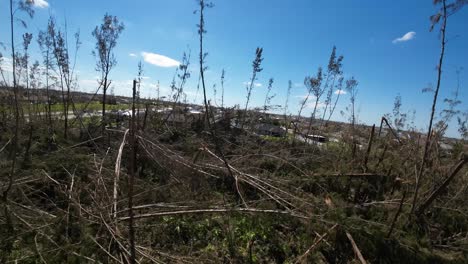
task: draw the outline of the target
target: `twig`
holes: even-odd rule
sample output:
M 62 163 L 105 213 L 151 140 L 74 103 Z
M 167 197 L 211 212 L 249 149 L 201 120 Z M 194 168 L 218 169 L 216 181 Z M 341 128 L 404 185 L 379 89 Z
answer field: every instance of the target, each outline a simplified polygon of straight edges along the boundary
M 335 229 L 338 225 L 339 224 L 335 224 L 322 235 L 318 237 L 320 238 L 312 244 L 312 246 L 307 249 L 307 251 L 298 258 L 295 263 L 300 263 L 306 256 L 310 254 L 315 247 L 327 236 L 328 236 L 331 231 Z
M 91 236 L 89 234 L 89 238 L 97 245 L 111 258 L 118 263 L 123 263 L 123 262 L 116 258 L 108 251 L 100 244 Z
M 4 150 L 11 141 L 11 137 L 6 144 L 0 149 L 0 153 Z

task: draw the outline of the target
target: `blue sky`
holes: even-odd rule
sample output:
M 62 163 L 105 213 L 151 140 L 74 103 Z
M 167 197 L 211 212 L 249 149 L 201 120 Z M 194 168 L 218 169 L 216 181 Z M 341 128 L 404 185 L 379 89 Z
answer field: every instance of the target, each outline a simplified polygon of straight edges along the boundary
M 336 44 L 338 54 L 344 55 L 344 73 L 346 78 L 353 76 L 359 81 L 357 103 L 360 121 L 368 124 L 379 123 L 381 115 L 392 111 L 395 96 L 402 95 L 404 111 L 416 110 L 416 126 L 426 130 L 433 94 L 421 93 L 422 88 L 436 83 L 436 68 L 440 47 L 438 32 L 429 32 L 429 17 L 436 10 L 431 1 L 386 1 L 364 0 L 359 1 L 331 0 L 240 0 L 234 1 L 214 0 L 215 7 L 206 11 L 206 29 L 205 48 L 209 55 L 207 59 L 208 70 L 206 74 L 210 97 L 214 96 L 211 87 L 215 83 L 219 90 L 221 70 L 226 69 L 225 100 L 228 105 L 244 104 L 246 95 L 245 84 L 249 80 L 256 47 L 264 47 L 263 71 L 258 75 L 259 86 L 253 90 L 252 106 L 261 106 L 264 101 L 268 79 L 274 77 L 274 104 L 284 105 L 288 80 L 294 83 L 289 109 L 297 114 L 298 104 L 306 92 L 303 82 L 305 76 L 315 74 L 318 66 L 326 67 L 332 47 Z M 74 1 L 46 0 L 41 0 L 42 7 L 36 7 L 36 17 L 30 21 L 28 30 L 37 36 L 37 30 L 45 28 L 48 16 L 53 15 L 61 25 L 66 19 L 70 35 L 79 28 L 82 42 L 77 63 L 80 90 L 91 92 L 96 88 L 95 60 L 91 54 L 95 44 L 90 32 L 100 23 L 105 12 L 119 17 L 126 27 L 115 50 L 118 64 L 111 74 L 116 94 L 131 95 L 131 79 L 136 76 L 138 60 L 143 60 L 145 77 L 142 96 L 156 97 L 155 83 L 159 80 L 162 95 L 167 94 L 176 67 L 162 67 L 144 61 L 144 52 L 161 55 L 179 62 L 184 51 L 192 50 L 191 68 L 192 76 L 186 87 L 189 101 L 201 102 L 201 92 L 197 93 L 198 71 L 198 43 L 196 25 L 199 17 L 192 12 L 197 8 L 196 0 Z M 468 90 L 468 31 L 468 7 L 448 19 L 448 43 L 438 110 L 443 108 L 443 98 L 450 97 L 456 86 L 456 67 L 463 67 L 460 77 L 461 84 L 459 97 L 463 102 L 459 109 L 467 112 Z M 9 44 L 9 38 L 7 0 L 0 0 L 0 41 Z M 343 95 L 333 119 L 346 120 L 339 112 L 349 103 L 348 95 Z M 458 136 L 454 123 L 448 131 L 448 136 Z M 19 43 L 23 29 L 19 31 L 15 39 Z M 37 43 L 33 41 L 32 53 L 37 51 Z M 406 35 L 405 41 L 395 42 L 396 38 L 401 38 Z M 171 59 L 160 63 L 171 66 Z M 304 114 L 310 114 L 311 107 Z

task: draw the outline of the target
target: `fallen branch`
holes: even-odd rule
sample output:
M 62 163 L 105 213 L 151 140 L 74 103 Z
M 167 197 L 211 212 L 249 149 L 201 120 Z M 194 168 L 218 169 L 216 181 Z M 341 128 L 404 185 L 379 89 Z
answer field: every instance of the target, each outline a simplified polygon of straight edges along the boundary
M 318 174 L 320 173 L 316 173 L 311 175 L 312 176 L 320 176 L 324 177 L 325 176 L 344 177 L 387 177 L 387 176 L 374 173 L 326 173 Z
M 357 257 L 360 261 L 363 264 L 367 264 L 366 260 L 364 258 L 361 253 L 361 252 L 357 246 L 357 245 L 354 240 L 352 236 L 349 232 L 346 232 L 346 234 L 352 245 L 353 250 Z
M 329 229 L 323 235 L 319 236 L 319 239 L 313 243 L 311 247 L 309 247 L 309 249 L 297 259 L 295 263 L 300 263 L 306 256 L 310 254 L 315 247 L 333 230 L 339 225 L 337 224 L 335 224 Z
M 0 153 L 8 146 L 11 141 L 11 139 L 9 139 L 7 143 L 0 149 Z
M 415 214 L 417 216 L 421 215 L 443 191 L 449 184 L 454 178 L 456 175 L 468 161 L 468 154 L 463 154 L 463 155 L 460 161 L 454 168 L 451 173 L 439 187 L 433 192 L 430 195 L 419 207 L 416 211 Z
M 121 143 L 119 149 L 115 164 L 115 173 L 113 191 L 113 217 L 116 218 L 117 216 L 118 191 L 119 175 L 120 177 L 121 163 L 122 155 L 126 140 L 126 137 L 130 129 L 126 129 Z
M 274 214 L 278 214 L 287 215 L 302 219 L 311 219 L 308 217 L 286 211 L 261 209 L 247 208 L 211 208 L 209 209 L 194 209 L 190 210 L 172 211 L 168 211 L 152 213 L 138 215 L 134 215 L 133 219 L 141 219 L 155 217 L 174 215 L 192 214 L 209 213 L 213 213 L 236 212 L 248 212 L 257 213 Z M 130 219 L 127 215 L 126 217 L 121 217 L 117 219 L 120 221 L 126 221 Z

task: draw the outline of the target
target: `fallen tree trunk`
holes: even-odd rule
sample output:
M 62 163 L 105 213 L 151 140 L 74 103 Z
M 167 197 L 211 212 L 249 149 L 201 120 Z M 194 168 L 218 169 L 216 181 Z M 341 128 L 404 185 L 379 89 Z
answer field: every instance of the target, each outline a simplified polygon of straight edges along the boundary
M 456 175 L 468 161 L 468 154 L 463 154 L 463 155 L 460 161 L 454 168 L 451 173 L 439 187 L 429 195 L 429 196 L 418 208 L 415 213 L 417 217 L 418 216 L 419 216 L 424 213 L 424 212 L 433 202 L 443 191 L 450 183 L 454 178 Z

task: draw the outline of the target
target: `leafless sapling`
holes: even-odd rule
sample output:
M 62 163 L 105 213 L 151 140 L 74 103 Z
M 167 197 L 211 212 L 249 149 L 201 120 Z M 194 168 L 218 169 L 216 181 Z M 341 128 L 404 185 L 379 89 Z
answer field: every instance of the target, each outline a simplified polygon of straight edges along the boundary
M 59 80 L 59 84 L 61 88 L 64 120 L 64 131 L 63 129 L 64 138 L 67 139 L 68 135 L 68 117 L 71 101 L 71 91 L 72 87 L 75 83 L 75 69 L 77 54 L 81 44 L 80 40 L 79 31 L 74 34 L 75 42 L 74 58 L 73 63 L 70 59 L 70 55 L 68 42 L 66 22 L 65 24 L 65 28 L 62 32 L 62 29 L 56 27 L 55 19 L 50 18 L 48 28 L 48 33 L 50 36 L 52 43 L 52 52 L 53 54 L 55 67 L 54 68 Z
M 304 83 L 305 85 L 308 89 L 308 94 L 306 98 L 304 101 L 303 106 L 306 102 L 311 93 L 315 98 L 315 103 L 310 117 L 309 122 L 307 133 L 308 134 L 309 134 L 312 126 L 312 123 L 315 119 L 315 117 L 319 101 L 325 90 L 325 87 L 322 86 L 323 76 L 322 69 L 323 68 L 319 67 L 316 77 L 311 77 L 309 76 L 305 78 Z
M 355 104 L 358 91 L 357 87 L 358 85 L 358 81 L 352 77 L 350 79 L 346 80 L 346 89 L 350 97 L 350 108 L 351 106 L 350 113 L 351 128 L 352 148 L 352 154 L 353 158 L 355 157 L 356 149 L 356 138 L 355 140 L 356 132 L 355 127 L 356 121 Z
M 287 122 L 287 119 L 289 103 L 290 96 L 293 85 L 291 80 L 288 81 L 288 86 L 286 94 L 286 98 L 284 110 L 284 114 L 285 122 Z
M 325 106 L 322 117 L 321 126 L 324 125 L 326 113 L 327 113 L 328 107 L 330 107 L 329 112 L 332 113 L 331 103 L 332 103 L 333 94 L 336 92 L 335 89 L 339 88 L 339 83 L 340 77 L 343 73 L 342 68 L 342 62 L 344 57 L 341 55 L 337 57 L 336 54 L 336 46 L 334 46 L 331 54 L 329 59 L 329 63 L 327 67 L 327 80 L 324 89 L 328 88 L 325 100 Z M 335 86 L 335 84 L 338 77 L 338 85 Z M 337 97 L 340 95 L 338 93 Z
M 210 128 L 209 112 L 209 108 L 206 91 L 205 78 L 204 74 L 207 68 L 204 64 L 208 53 L 205 53 L 203 49 L 203 37 L 207 32 L 205 28 L 204 12 L 206 8 L 211 8 L 214 6 L 212 2 L 208 2 L 204 0 L 196 0 L 199 5 L 199 9 L 194 13 L 199 12 L 200 18 L 198 26 L 197 24 L 198 29 L 199 39 L 199 45 L 200 49 L 199 54 L 200 74 L 200 78 L 203 90 L 204 101 L 205 111 L 205 120 Z
M 224 109 L 224 89 L 225 75 L 225 71 L 226 70 L 222 69 L 221 80 L 221 108 Z
M 50 85 L 49 81 L 51 78 L 50 72 L 53 71 L 54 64 L 52 63 L 52 59 L 53 45 L 51 36 L 48 32 L 49 30 L 44 31 L 40 30 L 37 40 L 43 59 L 44 71 L 45 79 L 45 83 L 47 102 L 47 113 L 49 129 L 49 134 L 52 134 L 53 129 L 52 122 L 50 93 L 49 92 Z M 48 28 L 51 22 L 49 19 Z
M 267 89 L 267 91 L 264 103 L 263 111 L 264 115 L 268 109 L 269 109 L 271 101 L 276 95 L 277 94 L 272 94 L 271 96 L 271 91 L 273 87 L 272 86 L 274 81 L 272 77 L 271 79 L 270 77 Z
M 340 96 L 340 95 L 344 93 L 343 88 L 344 77 L 341 76 L 338 80 L 338 83 L 336 87 L 336 91 L 335 92 L 337 96 L 336 97 L 335 101 L 332 108 L 332 106 L 329 107 L 331 107 L 330 109 L 328 118 L 325 124 L 327 124 L 331 119 L 338 103 Z
M 245 124 L 248 108 L 251 97 L 252 91 L 255 85 L 255 83 L 257 79 L 257 73 L 261 72 L 263 69 L 261 68 L 261 64 L 263 60 L 262 56 L 263 50 L 263 48 L 257 47 L 254 61 L 252 63 L 252 74 L 250 82 L 246 85 L 247 94 L 246 98 L 246 102 L 245 106 L 244 111 L 242 114 L 241 128 L 243 128 Z
M 437 84 L 434 93 L 431 112 L 430 114 L 429 125 L 426 137 L 423 154 L 417 176 L 416 177 L 416 183 L 412 203 L 412 207 L 411 212 L 414 212 L 416 205 L 419 190 L 424 172 L 425 167 L 429 153 L 429 148 L 431 141 L 432 129 L 435 112 L 442 79 L 442 69 L 445 53 L 446 37 L 447 21 L 449 16 L 455 13 L 468 3 L 466 0 L 456 0 L 450 3 L 445 0 L 435 0 L 434 3 L 437 6 L 441 6 L 438 12 L 430 17 L 431 24 L 430 31 L 432 31 L 436 25 L 440 23 L 440 39 L 441 47 L 437 69 Z
M 6 235 L 7 233 L 9 236 L 13 235 L 14 230 L 9 208 L 8 204 L 9 194 L 13 184 L 18 151 L 19 123 L 19 108 L 18 87 L 16 75 L 15 43 L 14 39 L 15 35 L 15 19 L 18 19 L 26 28 L 26 22 L 15 16 L 16 11 L 22 11 L 28 14 L 31 19 L 35 13 L 32 7 L 33 2 L 29 1 L 20 1 L 17 3 L 12 0 L 10 0 L 9 3 L 10 27 L 11 47 L 13 83 L 15 118 L 14 134 L 10 156 L 12 161 L 8 177 L 8 183 L 6 187 L 2 189 L 2 200 L 5 218 Z M 6 242 L 6 244 L 1 247 L 5 249 L 0 260 L 5 263 L 13 248 L 13 242 Z

